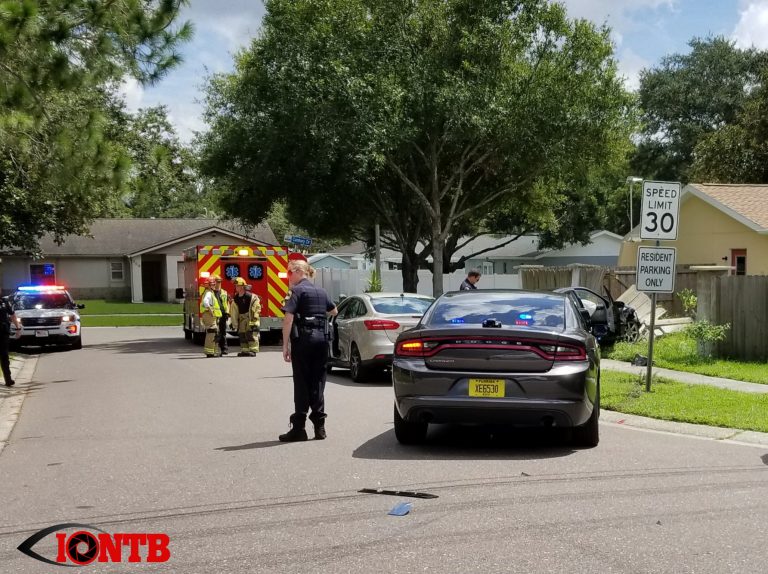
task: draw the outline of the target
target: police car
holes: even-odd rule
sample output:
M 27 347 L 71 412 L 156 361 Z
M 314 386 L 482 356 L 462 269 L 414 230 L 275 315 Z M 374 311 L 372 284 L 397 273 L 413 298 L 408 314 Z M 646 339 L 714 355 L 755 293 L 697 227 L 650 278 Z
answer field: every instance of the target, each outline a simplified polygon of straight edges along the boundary
M 82 349 L 81 328 L 79 310 L 86 306 L 80 304 L 76 304 L 68 291 L 62 286 L 50 285 L 52 286 L 20 286 L 9 300 L 22 325 L 22 335 L 20 339 L 14 339 L 16 328 L 12 324 L 11 341 L 17 345 L 65 345 L 75 349 Z

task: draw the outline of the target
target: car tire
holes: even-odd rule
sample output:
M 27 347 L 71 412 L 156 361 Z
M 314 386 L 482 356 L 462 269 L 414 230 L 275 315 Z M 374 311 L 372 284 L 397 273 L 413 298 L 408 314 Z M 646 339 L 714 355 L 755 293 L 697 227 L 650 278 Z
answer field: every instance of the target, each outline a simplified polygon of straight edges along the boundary
M 360 353 L 356 344 L 352 343 L 350 350 L 350 376 L 353 381 L 357 383 L 362 383 L 367 381 L 369 377 L 369 370 L 363 365 Z
M 592 414 L 585 424 L 573 429 L 573 441 L 574 445 L 587 448 L 592 448 L 598 446 L 599 440 L 599 423 L 598 425 L 600 411 L 599 398 L 599 389 L 596 403 L 594 404 Z
M 400 444 L 408 445 L 421 444 L 426 438 L 428 427 L 428 423 L 424 422 L 413 422 L 404 420 L 401 416 L 395 404 L 394 406 L 394 429 L 396 438 Z
M 184 328 L 184 336 L 186 340 L 191 340 L 193 335 L 192 331 L 190 329 Z
M 623 340 L 630 343 L 634 343 L 640 341 L 640 323 L 636 319 L 632 319 L 626 324 L 624 333 Z
M 333 370 L 333 365 L 330 360 L 329 360 L 326 365 L 326 373 L 328 374 L 332 374 Z
M 82 349 L 82 338 L 78 336 L 75 340 L 75 342 L 71 344 L 71 348 L 75 350 L 79 350 Z

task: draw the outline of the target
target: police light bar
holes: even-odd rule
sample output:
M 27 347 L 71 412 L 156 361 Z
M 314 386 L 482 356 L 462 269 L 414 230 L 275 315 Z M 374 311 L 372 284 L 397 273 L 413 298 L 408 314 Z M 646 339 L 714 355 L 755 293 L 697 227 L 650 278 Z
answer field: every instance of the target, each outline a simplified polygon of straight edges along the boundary
M 38 286 L 22 286 L 18 287 L 18 291 L 45 291 L 60 290 L 64 290 L 65 288 L 64 286 L 52 285 L 42 285 Z

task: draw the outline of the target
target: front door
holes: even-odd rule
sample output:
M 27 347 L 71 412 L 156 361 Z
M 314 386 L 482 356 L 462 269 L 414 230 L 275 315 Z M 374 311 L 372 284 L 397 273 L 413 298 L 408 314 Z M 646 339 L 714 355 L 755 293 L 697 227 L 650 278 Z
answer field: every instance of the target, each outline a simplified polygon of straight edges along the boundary
M 747 253 L 747 249 L 731 249 L 731 266 L 733 267 L 732 274 L 737 275 L 746 275 Z

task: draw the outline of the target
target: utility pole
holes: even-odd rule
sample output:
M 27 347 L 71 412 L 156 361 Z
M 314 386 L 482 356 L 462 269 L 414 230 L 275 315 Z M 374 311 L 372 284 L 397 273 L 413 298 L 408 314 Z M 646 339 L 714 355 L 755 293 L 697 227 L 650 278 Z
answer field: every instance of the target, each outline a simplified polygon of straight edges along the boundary
M 379 223 L 375 223 L 375 270 L 376 276 L 380 282 L 381 280 L 381 250 L 380 231 L 380 227 Z

